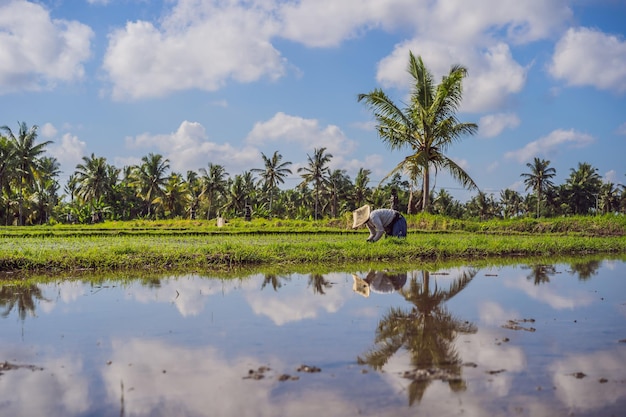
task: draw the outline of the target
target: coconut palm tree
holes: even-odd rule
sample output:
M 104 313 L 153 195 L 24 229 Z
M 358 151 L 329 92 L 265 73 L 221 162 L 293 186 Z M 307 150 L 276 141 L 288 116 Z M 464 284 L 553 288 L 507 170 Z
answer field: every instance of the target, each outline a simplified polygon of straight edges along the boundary
M 360 168 L 357 173 L 355 178 L 352 197 L 354 201 L 355 208 L 361 207 L 367 200 L 369 196 L 370 192 L 368 185 L 370 180 L 371 170 L 368 169 Z
M 224 194 L 227 188 L 227 178 L 228 174 L 223 166 L 218 164 L 208 163 L 208 170 L 204 168 L 200 168 L 202 186 L 203 190 L 201 194 L 208 202 L 207 216 L 207 220 L 211 218 L 212 210 L 214 204 L 219 195 Z
M 9 196 L 11 195 L 11 179 L 15 172 L 14 166 L 15 164 L 15 159 L 13 158 L 14 148 L 9 140 L 3 136 L 0 136 L 0 201 L 4 210 L 0 210 L 0 213 L 4 212 L 5 221 L 3 223 L 7 226 L 9 216 L 10 206 L 9 204 L 10 200 Z
M 188 184 L 180 173 L 172 173 L 168 178 L 163 190 L 162 196 L 156 198 L 154 202 L 162 208 L 166 216 L 173 218 L 183 215 L 186 204 L 189 198 Z
M 555 168 L 549 166 L 551 161 L 535 157 L 532 163 L 527 163 L 526 165 L 530 170 L 530 172 L 520 174 L 520 176 L 524 178 L 525 190 L 531 189 L 535 192 L 536 198 L 536 217 L 540 218 L 540 207 L 543 194 L 550 188 L 554 186 L 553 182 L 551 180 L 556 174 Z
M 304 173 L 300 175 L 303 179 L 301 186 L 305 187 L 312 182 L 315 194 L 315 204 L 314 219 L 318 220 L 319 195 L 323 185 L 327 182 L 330 175 L 330 170 L 327 165 L 331 160 L 333 155 L 329 153 L 326 153 L 326 147 L 315 148 L 313 158 L 307 153 L 308 162 L 308 166 L 302 167 L 297 170 Z
M 239 213 L 243 213 L 246 205 L 247 205 L 249 192 L 244 175 L 236 175 L 228 187 L 226 193 L 226 203 L 223 208 L 231 214 L 229 215 L 235 216 Z
M 340 211 L 344 211 L 348 210 L 346 203 L 349 191 L 352 186 L 350 179 L 345 170 L 337 169 L 330 172 L 326 186 L 324 189 L 324 193 L 327 201 L 327 207 L 330 207 L 330 214 L 332 218 L 338 218 Z M 348 209 L 351 211 L 352 208 Z
M 403 109 L 398 106 L 379 88 L 369 93 L 358 95 L 358 102 L 363 101 L 373 112 L 378 123 L 377 128 L 379 137 L 393 150 L 410 149 L 412 153 L 399 163 L 387 176 L 403 171 L 410 163 L 421 168 L 423 210 L 428 211 L 430 207 L 430 176 L 432 167 L 435 176 L 439 170 L 445 170 L 464 187 L 470 189 L 478 189 L 472 178 L 456 163 L 446 155 L 447 149 L 465 135 L 477 133 L 478 127 L 475 123 L 461 123 L 455 118 L 462 99 L 462 82 L 467 74 L 467 69 L 459 65 L 454 65 L 438 86 L 433 81 L 433 77 L 425 65 L 421 57 L 416 57 L 410 51 L 408 70 L 412 80 L 409 105 Z
M 92 153 L 90 157 L 86 156 L 82 157 L 83 163 L 77 164 L 73 179 L 76 183 L 76 195 L 86 203 L 91 205 L 102 197 L 106 195 L 109 190 L 109 183 L 106 157 L 97 157 Z
M 565 187 L 565 191 L 569 204 L 575 214 L 587 214 L 593 207 L 597 212 L 598 206 L 598 198 L 602 182 L 601 176 L 597 173 L 597 169 L 588 163 L 579 163 L 577 169 L 572 168 L 570 171 L 570 177 L 566 180 Z
M 60 173 L 60 164 L 56 158 L 45 156 L 40 159 L 40 174 L 34 184 L 34 188 L 36 196 L 38 211 L 37 221 L 41 224 L 45 223 L 50 219 L 53 207 L 58 203 L 58 197 L 57 193 L 59 189 L 59 184 L 56 179 Z
M 164 159 L 162 155 L 150 153 L 146 156 L 142 157 L 142 164 L 134 169 L 134 178 L 133 185 L 136 187 L 138 196 L 142 198 L 147 207 L 147 214 L 149 218 L 152 213 L 152 205 L 156 198 L 163 197 L 163 190 L 167 183 L 168 179 L 167 171 L 170 167 L 168 159 Z
M 436 214 L 451 215 L 451 208 L 454 202 L 453 196 L 445 190 L 441 189 L 435 197 L 433 201 L 433 212 Z
M 263 169 L 255 168 L 250 171 L 260 173 L 261 178 L 260 181 L 264 189 L 269 195 L 269 211 L 271 217 L 272 211 L 272 205 L 274 192 L 278 185 L 284 183 L 284 178 L 293 172 L 287 167 L 293 163 L 289 162 L 281 162 L 282 156 L 276 150 L 270 159 L 263 152 L 261 155 L 265 165 Z
M 609 213 L 617 212 L 619 209 L 619 190 L 614 183 L 610 182 L 606 182 L 601 185 L 599 196 L 599 207 L 604 214 Z
M 28 188 L 32 185 L 35 179 L 39 174 L 39 158 L 45 151 L 45 147 L 53 142 L 51 141 L 46 141 L 36 144 L 38 126 L 34 125 L 29 128 L 24 121 L 19 124 L 19 131 L 17 137 L 7 125 L 0 127 L 0 130 L 4 131 L 12 145 L 13 149 L 12 155 L 15 160 L 15 167 L 17 180 L 18 196 L 18 206 L 19 224 L 23 226 L 23 213 L 24 187 Z
M 518 192 L 510 189 L 506 189 L 500 192 L 500 201 L 502 208 L 504 218 L 516 217 L 521 211 L 522 199 Z
M 198 175 L 194 170 L 188 170 L 185 178 L 186 186 L 188 192 L 188 196 L 189 208 L 188 206 L 189 218 L 191 220 L 195 219 L 197 210 L 199 205 L 199 202 L 202 191 L 202 184 Z

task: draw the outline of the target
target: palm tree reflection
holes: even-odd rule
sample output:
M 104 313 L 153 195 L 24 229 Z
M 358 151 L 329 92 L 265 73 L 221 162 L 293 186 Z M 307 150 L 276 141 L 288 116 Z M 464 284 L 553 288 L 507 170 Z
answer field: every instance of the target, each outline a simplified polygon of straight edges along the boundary
M 43 295 L 42 291 L 36 284 L 29 284 L 25 285 L 7 285 L 0 287 L 0 306 L 4 307 L 5 311 L 2 313 L 2 317 L 8 317 L 11 313 L 17 306 L 17 314 L 21 320 L 25 320 L 27 316 L 35 317 L 36 305 L 36 301 L 43 300 L 48 301 Z
M 323 274 L 313 273 L 309 277 L 309 284 L 313 289 L 314 293 L 325 295 L 325 289 L 332 287 L 332 283 L 325 278 Z
M 573 273 L 577 274 L 580 280 L 584 281 L 589 279 L 593 276 L 597 274 L 599 269 L 601 265 L 601 261 L 593 259 L 585 262 L 573 263 L 570 266 Z
M 282 277 L 276 274 L 270 273 L 271 274 L 266 274 L 265 273 L 263 282 L 260 289 L 264 289 L 267 285 L 271 285 L 271 286 L 275 292 L 276 291 L 280 288 L 281 288 L 283 284 L 280 280 L 287 280 L 290 278 L 286 277 Z
M 375 346 L 358 359 L 358 363 L 368 365 L 376 370 L 381 370 L 393 355 L 403 348 L 409 352 L 411 365 L 415 369 L 405 372 L 404 377 L 412 380 L 409 389 L 409 404 L 421 401 L 426 389 L 434 379 L 447 381 L 453 391 L 465 390 L 465 383 L 461 377 L 462 361 L 453 345 L 457 334 L 475 333 L 477 330 L 474 324 L 454 318 L 446 309 L 443 304 L 461 292 L 478 272 L 471 270 L 461 272 L 448 289 L 440 288 L 435 281 L 431 283 L 430 271 L 412 274 L 407 285 L 399 289 L 399 293 L 414 306 L 409 310 L 392 307 L 380 321 L 376 332 Z
M 550 276 L 556 275 L 556 266 L 554 265 L 536 264 L 531 266 L 523 267 L 531 270 L 531 273 L 527 276 L 528 280 L 534 280 L 534 285 L 538 285 L 544 283 L 550 283 Z

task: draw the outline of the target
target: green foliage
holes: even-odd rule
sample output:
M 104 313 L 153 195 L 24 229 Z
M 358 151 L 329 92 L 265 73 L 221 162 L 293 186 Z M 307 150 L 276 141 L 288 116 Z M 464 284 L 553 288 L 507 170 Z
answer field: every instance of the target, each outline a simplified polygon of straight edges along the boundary
M 352 230 L 347 216 L 336 222 L 273 219 L 232 220 L 219 228 L 215 221 L 197 220 L 179 220 L 106 222 L 95 225 L 65 225 L 0 228 L 0 271 L 28 271 L 55 270 L 74 271 L 78 269 L 105 270 L 169 270 L 173 269 L 214 270 L 229 270 L 263 265 L 282 266 L 306 264 L 336 265 L 354 262 L 408 262 L 452 259 L 475 260 L 495 256 L 547 256 L 559 254 L 600 253 L 626 253 L 626 218 L 622 216 L 579 217 L 548 219 L 493 220 L 482 222 L 452 219 L 441 215 L 421 214 L 408 216 L 409 234 L 406 239 L 386 238 L 374 244 L 366 243 L 367 229 Z

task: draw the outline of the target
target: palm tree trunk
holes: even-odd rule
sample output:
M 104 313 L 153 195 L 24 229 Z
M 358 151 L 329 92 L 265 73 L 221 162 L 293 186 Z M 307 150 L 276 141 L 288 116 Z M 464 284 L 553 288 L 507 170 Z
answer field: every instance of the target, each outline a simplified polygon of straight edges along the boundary
M 423 169 L 423 204 L 422 211 L 427 212 L 428 212 L 430 208 L 429 205 L 430 204 L 429 197 L 429 168 L 427 164 Z
M 540 216 L 540 209 L 541 195 L 541 191 L 542 190 L 538 189 L 537 194 L 537 207 L 536 211 L 537 211 L 536 216 L 537 220 Z

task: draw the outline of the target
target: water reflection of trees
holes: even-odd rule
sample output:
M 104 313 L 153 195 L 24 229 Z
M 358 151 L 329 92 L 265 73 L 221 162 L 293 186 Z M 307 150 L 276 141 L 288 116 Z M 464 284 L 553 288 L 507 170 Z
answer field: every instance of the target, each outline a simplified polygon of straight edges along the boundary
M 571 271 L 575 274 L 577 274 L 580 280 L 589 280 L 592 276 L 597 275 L 599 269 L 601 265 L 601 261 L 596 259 L 585 262 L 581 262 L 575 263 L 570 264 Z
M 326 290 L 331 287 L 332 287 L 332 283 L 326 279 L 323 274 L 315 273 L 309 274 L 309 279 L 308 286 L 313 288 L 313 293 L 322 295 L 326 294 Z M 269 285 L 276 291 L 283 286 L 283 280 L 288 280 L 292 278 L 286 277 L 274 274 L 265 274 L 263 277 L 263 281 L 261 284 L 261 289 L 263 289 Z
M 314 293 L 325 295 L 325 289 L 331 288 L 332 283 L 325 278 L 323 274 L 316 273 L 312 273 L 309 277 L 309 286 L 313 288 Z
M 475 276 L 477 271 L 472 270 L 461 272 L 447 289 L 441 288 L 436 281 L 431 281 L 430 271 L 423 271 L 418 275 L 412 275 L 408 283 L 398 291 L 406 300 L 414 306 L 410 309 L 391 308 L 380 321 L 376 331 L 375 346 L 358 359 L 359 363 L 368 365 L 379 371 L 402 347 L 410 354 L 410 362 L 416 372 L 408 372 L 404 375 L 412 379 L 409 389 L 409 404 L 420 401 L 433 379 L 446 380 L 453 391 L 464 390 L 466 386 L 461 377 L 462 362 L 454 346 L 454 342 L 458 334 L 475 333 L 477 330 L 475 324 L 452 317 L 443 304 L 461 292 Z
M 522 267 L 531 271 L 527 278 L 533 281 L 535 285 L 550 283 L 550 277 L 558 273 L 557 270 L 556 265 L 546 264 L 535 264 Z M 570 270 L 573 275 L 577 275 L 580 280 L 587 280 L 596 275 L 601 265 L 601 260 L 593 259 L 588 261 L 571 263 L 570 266 Z
M 287 277 L 283 277 L 276 274 L 270 273 L 272 274 L 266 274 L 265 273 L 263 282 L 260 289 L 264 289 L 267 285 L 270 285 L 273 289 L 275 291 L 282 287 L 283 283 L 280 281 L 290 279 Z
M 36 301 L 43 300 L 48 301 L 43 295 L 42 291 L 36 284 L 30 284 L 26 285 L 7 285 L 0 287 L 0 305 L 6 309 L 2 314 L 3 317 L 8 317 L 15 308 L 20 319 L 25 320 L 28 315 L 35 318 L 36 305 Z
M 522 267 L 531 271 L 529 275 L 527 275 L 527 279 L 533 281 L 535 285 L 539 285 L 543 283 L 550 283 L 550 277 L 556 274 L 556 265 L 536 264 L 528 266 Z

